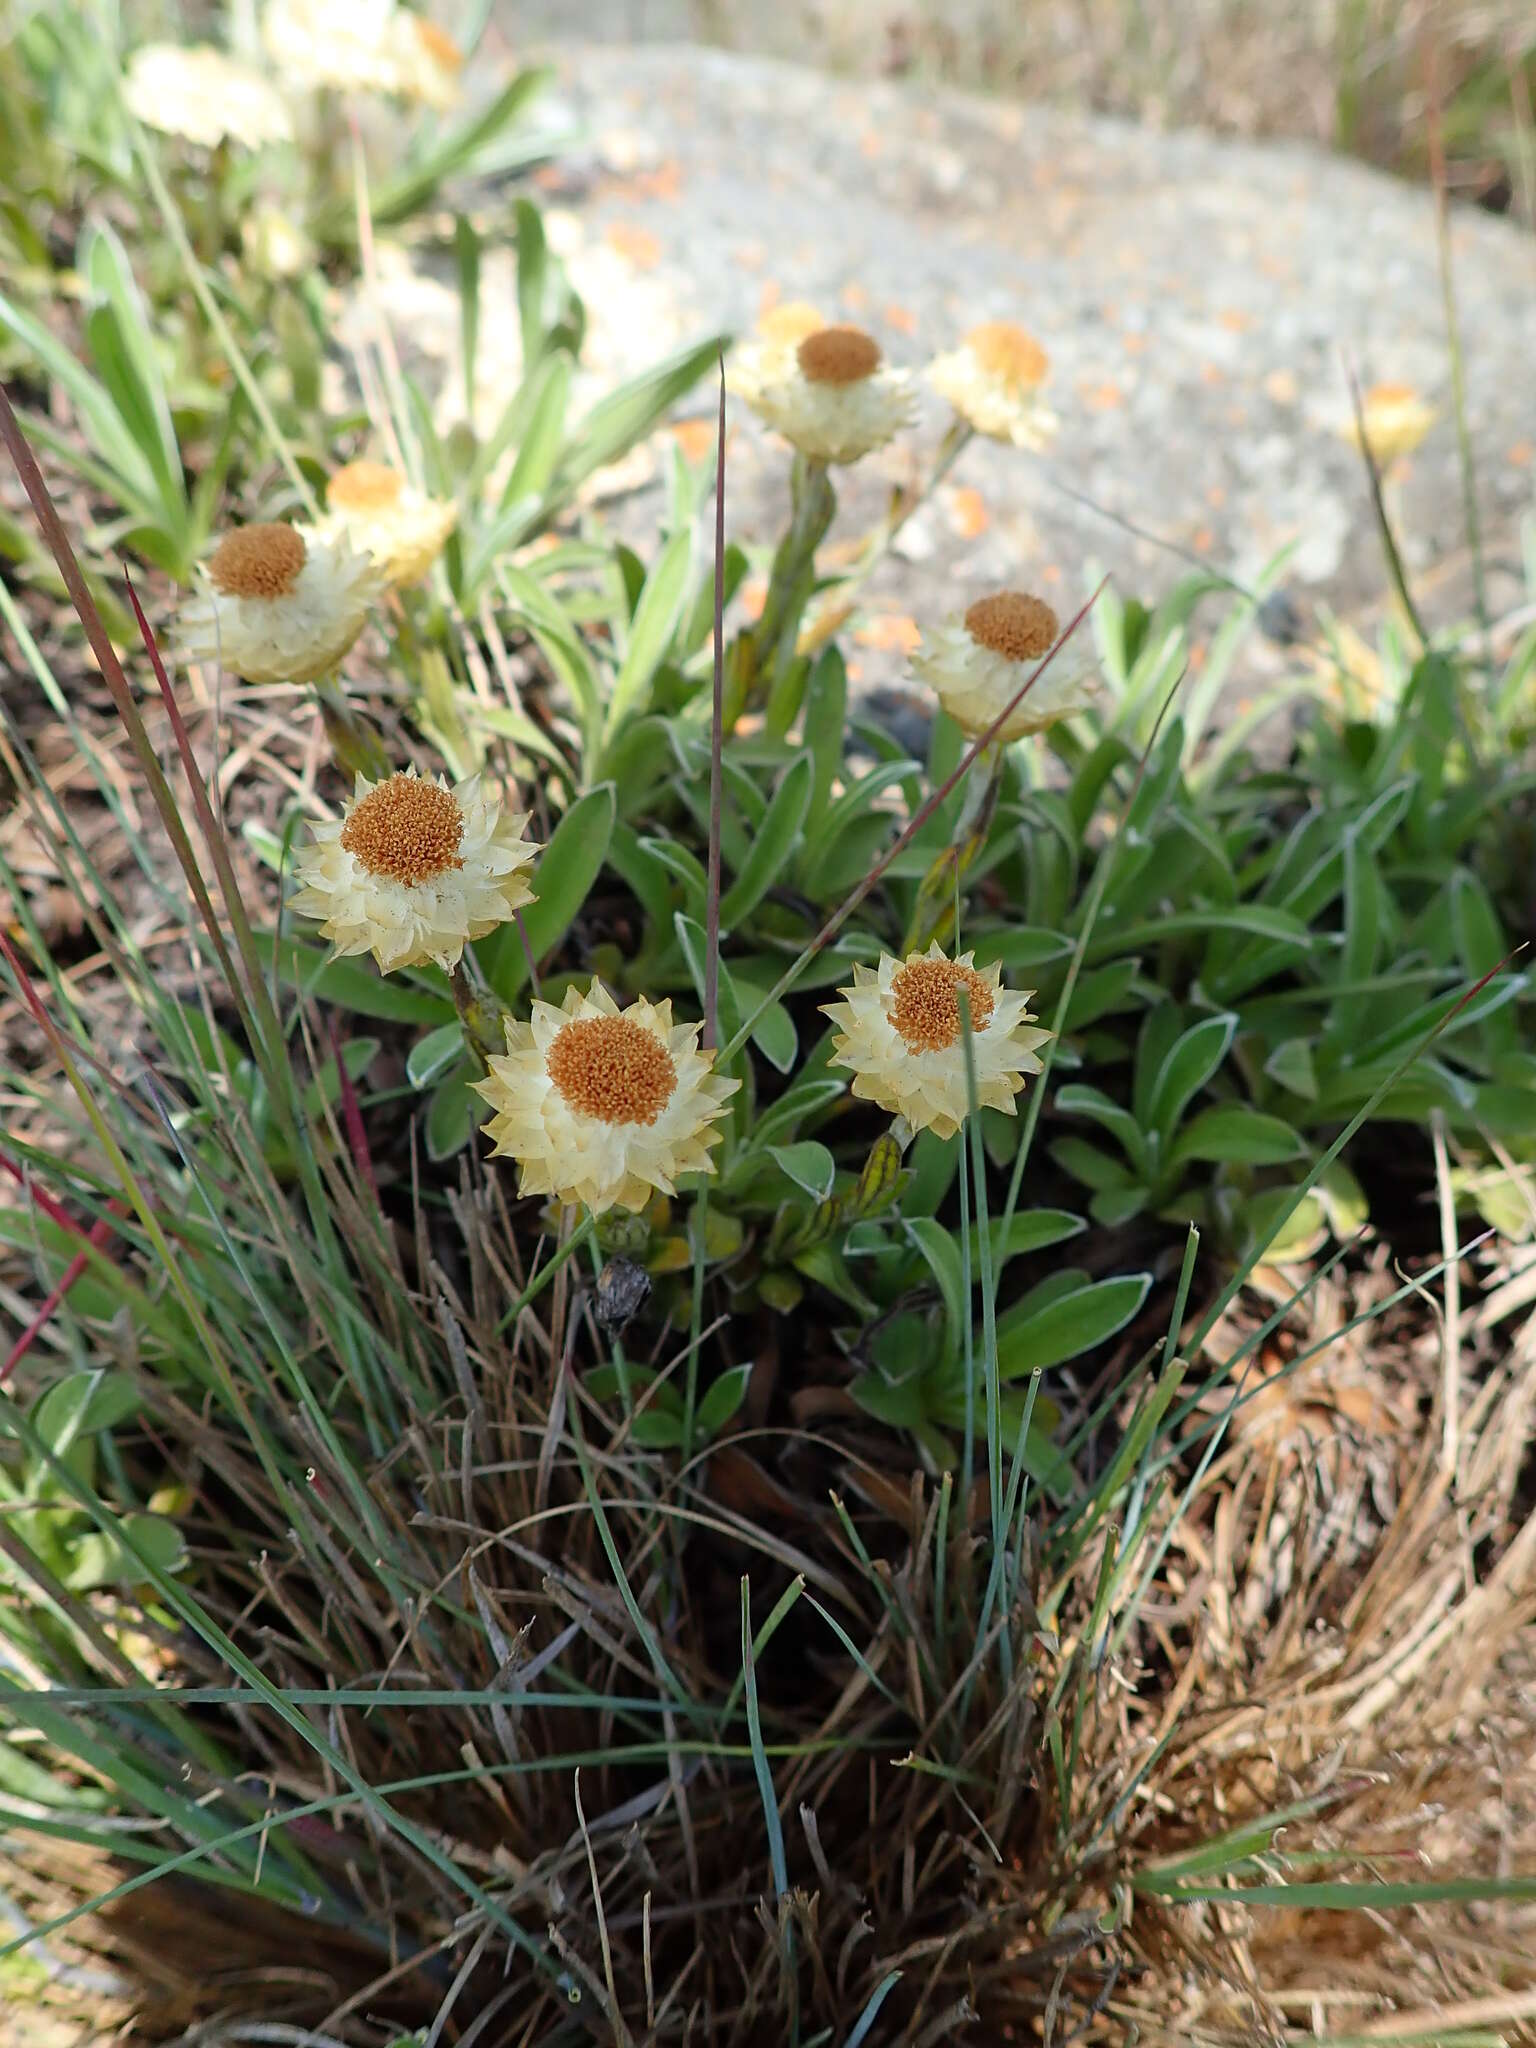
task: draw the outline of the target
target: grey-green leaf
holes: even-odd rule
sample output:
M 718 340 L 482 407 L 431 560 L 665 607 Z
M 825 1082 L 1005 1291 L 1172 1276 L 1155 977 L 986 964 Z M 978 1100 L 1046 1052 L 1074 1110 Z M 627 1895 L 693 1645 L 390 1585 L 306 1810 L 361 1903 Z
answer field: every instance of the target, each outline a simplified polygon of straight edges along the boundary
M 1230 1047 L 1238 1019 L 1231 1013 L 1222 1013 L 1200 1021 L 1179 1036 L 1163 1061 L 1151 1091 L 1148 1122 L 1166 1139 L 1170 1138 L 1191 1098 L 1210 1080 Z
M 778 785 L 760 828 L 751 839 L 748 856 L 720 904 L 721 929 L 728 932 L 734 928 L 753 910 L 776 881 L 794 853 L 813 795 L 814 764 L 810 755 L 803 752 L 796 757 Z
M 835 1163 L 829 1150 L 819 1142 L 807 1140 L 768 1148 L 770 1155 L 792 1181 L 818 1202 L 825 1200 L 831 1191 L 835 1174 Z
M 1141 1272 L 1090 1283 L 1049 1302 L 1037 1311 L 1025 1313 L 1018 1321 L 1005 1315 L 998 1327 L 998 1370 L 1005 1381 L 1064 1363 L 1097 1347 L 1122 1329 L 1140 1309 L 1151 1283 L 1151 1273 Z

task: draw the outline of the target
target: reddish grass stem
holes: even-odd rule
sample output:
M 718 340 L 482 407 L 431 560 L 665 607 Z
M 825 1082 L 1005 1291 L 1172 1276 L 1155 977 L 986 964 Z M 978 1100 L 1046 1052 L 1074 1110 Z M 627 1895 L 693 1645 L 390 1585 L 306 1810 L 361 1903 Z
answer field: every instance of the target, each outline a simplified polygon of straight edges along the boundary
M 329 1034 L 333 1056 L 336 1062 L 344 1126 L 355 1166 L 378 1204 L 379 1193 L 357 1093 L 346 1065 L 338 1018 L 334 1010 L 329 1013 Z
M 163 823 L 188 880 L 228 984 L 238 999 L 239 983 L 183 823 L 135 705 L 124 671 L 85 581 L 45 480 L 22 431 L 7 392 L 0 384 L 0 432 L 38 524 L 59 569 L 68 594 L 84 628 L 90 646 L 141 765 Z
M 82 1250 L 71 1260 L 60 1280 L 49 1293 L 37 1314 L 27 1326 L 0 1366 L 1 1387 L 35 1343 L 90 1261 L 90 1252 Z M 92 1226 L 86 1240 L 92 1249 L 101 1250 L 117 1230 L 112 1217 L 102 1217 Z M 115 1200 L 109 1205 L 115 1217 L 125 1213 L 125 1204 Z M 35 1195 L 37 1191 L 28 1186 L 28 1192 Z M 79 1229 L 69 1218 L 72 1228 Z
M 720 930 L 724 648 L 723 631 L 725 524 L 725 464 L 726 398 L 723 354 L 720 369 L 714 547 L 713 695 L 712 699 L 709 825 L 707 860 L 705 980 L 702 1043 L 708 1047 L 718 1046 L 718 1001 Z

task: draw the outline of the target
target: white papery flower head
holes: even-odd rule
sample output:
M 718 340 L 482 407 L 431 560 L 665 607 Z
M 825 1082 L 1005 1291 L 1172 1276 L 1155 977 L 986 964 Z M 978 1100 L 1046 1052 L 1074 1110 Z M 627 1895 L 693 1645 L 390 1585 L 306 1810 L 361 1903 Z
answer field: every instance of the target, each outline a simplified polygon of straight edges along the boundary
M 493 1141 L 493 1155 L 514 1157 L 520 1166 L 520 1194 L 549 1194 L 562 1203 L 583 1203 L 596 1214 L 613 1207 L 642 1210 L 656 1191 L 671 1196 L 679 1175 L 715 1171 L 708 1150 L 721 1139 L 714 1125 L 740 1083 L 713 1073 L 714 1053 L 698 1049 L 699 1025 L 673 1023 L 670 999 L 655 1005 L 643 997 L 622 1010 L 596 979 L 586 995 L 572 987 L 560 1008 L 536 1000 L 529 1023 L 507 1022 L 507 1055 L 490 1057 L 488 1077 L 475 1085 L 495 1113 L 483 1129 Z
M 874 337 L 853 326 L 819 327 L 794 343 L 769 337 L 748 346 L 734 360 L 730 382 L 750 407 L 806 457 L 829 463 L 850 463 L 884 445 L 916 417 L 910 375 L 886 366 Z
M 335 471 L 327 487 L 327 513 L 315 531 L 329 541 L 345 536 L 357 550 L 371 557 L 391 586 L 409 585 L 423 577 L 441 552 L 456 523 L 457 509 L 452 501 L 433 498 L 415 488 L 391 465 L 360 459 Z
M 268 0 L 262 16 L 262 35 L 270 57 L 296 86 L 325 87 L 340 91 L 400 92 L 403 88 L 400 40 L 395 0 Z
M 361 775 L 341 818 L 315 827 L 313 842 L 296 857 L 295 876 L 302 885 L 291 907 L 321 922 L 322 933 L 340 956 L 371 952 L 383 972 L 431 962 L 449 970 L 459 962 L 465 944 L 497 928 L 533 897 L 524 874 L 540 849 L 522 836 L 528 815 L 505 813 L 498 797 L 475 778 L 453 786 L 406 771 L 373 784 Z
M 279 522 L 247 524 L 226 534 L 205 568 L 206 587 L 186 604 L 178 619 L 179 654 L 183 660 L 219 664 L 252 683 L 309 682 L 332 671 L 357 638 L 369 610 L 384 588 L 381 572 L 343 538 L 333 541 L 306 537 L 293 525 Z
M 1060 622 L 1051 607 L 1039 598 L 1020 592 L 998 592 L 975 601 L 962 616 L 927 634 L 912 658 L 912 670 L 933 688 L 944 710 L 973 738 L 985 734 L 1058 639 Z M 1040 731 L 1087 708 L 1096 693 L 1095 682 L 1079 670 L 1063 666 L 1061 655 L 1025 693 L 994 737 L 1007 742 Z
M 1044 350 L 1023 328 L 1006 321 L 985 322 L 969 330 L 959 348 L 936 358 L 926 374 L 933 387 L 975 431 L 991 438 L 1030 448 L 1043 447 L 1058 425 L 1039 395 L 1049 373 L 1049 360 Z
M 913 1132 L 931 1128 L 941 1140 L 953 1136 L 968 1114 L 969 1096 L 963 1027 L 957 990 L 964 989 L 968 1006 L 977 1104 L 1011 1113 L 1026 1076 L 1043 1070 L 1036 1051 L 1052 1034 L 1034 1027 L 1028 1005 L 1032 993 L 1002 989 L 998 966 L 977 970 L 972 952 L 951 961 L 935 941 L 927 953 L 913 953 L 904 962 L 883 954 L 877 968 L 855 964 L 853 985 L 840 990 L 841 1001 L 823 1006 L 836 1028 L 830 1065 L 853 1069 L 852 1093 L 904 1118 Z
M 123 87 L 126 104 L 140 122 L 209 150 L 229 140 L 252 150 L 293 139 L 293 127 L 284 99 L 262 75 L 209 46 L 156 43 L 139 47 L 128 60 Z

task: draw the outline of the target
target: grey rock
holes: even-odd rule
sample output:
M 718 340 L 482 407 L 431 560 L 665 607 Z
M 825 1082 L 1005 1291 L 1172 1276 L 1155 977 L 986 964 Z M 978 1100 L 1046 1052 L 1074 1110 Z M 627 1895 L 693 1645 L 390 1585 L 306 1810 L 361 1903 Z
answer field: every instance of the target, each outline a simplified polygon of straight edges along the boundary
M 1389 481 L 1388 505 L 1431 617 L 1465 603 L 1465 584 L 1445 571 L 1465 556 L 1466 543 L 1431 195 L 1360 166 L 1298 146 L 1240 144 L 886 82 L 842 83 L 794 65 L 682 45 L 557 49 L 559 92 L 587 142 L 544 174 L 545 199 L 569 248 L 602 251 L 643 297 L 603 308 L 601 338 L 614 375 L 715 324 L 745 332 L 775 300 L 801 299 L 874 330 L 893 361 L 917 367 L 982 318 L 1020 320 L 1050 351 L 1059 437 L 1042 457 L 977 440 L 883 564 L 868 593 L 867 682 L 900 677 L 892 621 L 952 612 L 991 586 L 1032 586 L 1067 613 L 1106 567 L 1122 589 L 1150 600 L 1197 563 L 1251 585 L 1282 548 L 1287 606 L 1271 608 L 1254 658 L 1272 665 L 1321 604 L 1354 614 L 1381 600 L 1386 584 L 1361 459 L 1339 434 L 1349 414 L 1346 361 L 1362 379 L 1413 383 L 1442 413 L 1425 444 Z M 1536 247 L 1512 225 L 1458 208 L 1452 235 L 1481 523 L 1496 573 L 1536 481 Z M 774 539 L 787 510 L 787 455 L 735 405 L 727 471 L 731 532 L 759 545 Z M 830 546 L 852 541 L 933 456 L 947 413 L 931 393 L 914 434 L 838 477 L 841 508 Z

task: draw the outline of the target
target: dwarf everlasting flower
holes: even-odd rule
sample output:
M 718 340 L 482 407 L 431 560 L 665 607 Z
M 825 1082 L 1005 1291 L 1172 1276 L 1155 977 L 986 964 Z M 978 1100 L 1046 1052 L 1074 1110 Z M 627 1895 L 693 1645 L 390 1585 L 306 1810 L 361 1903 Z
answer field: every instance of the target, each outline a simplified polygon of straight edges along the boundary
M 986 322 L 970 329 L 958 350 L 938 356 L 928 369 L 928 380 L 974 430 L 986 436 L 1030 448 L 1041 448 L 1056 429 L 1056 421 L 1041 401 L 1040 392 L 1049 372 L 1049 360 L 1043 348 L 1022 328 L 1006 321 Z
M 853 1069 L 852 1092 L 905 1119 L 913 1133 L 930 1127 L 941 1138 L 953 1137 L 968 1113 L 969 1099 L 965 1046 L 957 991 L 963 989 L 968 1003 L 977 1104 L 1012 1113 L 1025 1077 L 1043 1069 L 1035 1050 L 1052 1035 L 1035 1027 L 1027 1006 L 1032 993 L 1004 990 L 997 966 L 978 971 L 971 952 L 951 961 L 936 943 L 924 954 L 911 954 L 904 963 L 884 954 L 875 970 L 856 963 L 853 986 L 839 990 L 843 1000 L 822 1007 L 837 1027 L 831 1065 Z
M 449 970 L 459 962 L 465 943 L 495 929 L 533 896 L 523 873 L 540 849 L 522 836 L 527 814 L 505 814 L 498 798 L 474 779 L 453 786 L 406 771 L 375 784 L 360 775 L 341 819 L 315 827 L 313 843 L 295 858 L 295 876 L 302 885 L 292 908 L 321 921 L 322 933 L 340 956 L 371 952 L 383 972 L 431 962 Z
M 179 621 L 180 653 L 185 660 L 219 663 L 253 683 L 309 682 L 332 671 L 357 638 L 370 607 L 383 590 L 383 577 L 366 556 L 356 553 L 347 541 L 308 540 L 294 526 L 279 522 L 251 524 L 226 533 L 206 567 L 206 588 L 183 608 Z
M 1357 449 L 1361 444 L 1360 426 L 1363 420 L 1365 441 L 1378 465 L 1384 468 L 1414 452 L 1428 433 L 1438 414 L 1424 401 L 1414 387 L 1401 383 L 1378 383 L 1365 392 L 1360 408 L 1361 420 L 1351 416 L 1343 428 L 1344 436 Z
M 359 551 L 370 556 L 391 586 L 409 585 L 424 575 L 439 555 L 455 525 L 458 511 L 452 502 L 433 498 L 414 488 L 396 469 L 376 461 L 360 460 L 336 470 L 327 487 L 328 511 L 316 531 L 328 541 L 344 536 Z
M 912 658 L 912 670 L 933 688 L 944 708 L 972 738 L 985 734 L 1058 639 L 1059 623 L 1053 610 L 1042 599 L 1019 592 L 1001 592 L 974 601 L 961 620 L 952 621 L 927 636 Z M 1091 679 L 1053 664 L 1027 691 L 999 729 L 997 739 L 1008 741 L 1039 731 L 1086 708 L 1095 693 Z
M 909 375 L 886 366 L 877 342 L 861 329 L 849 325 L 817 328 L 793 343 L 769 337 L 741 351 L 734 365 L 733 386 L 756 413 L 806 457 L 829 463 L 849 463 L 886 444 L 916 416 Z
M 267 0 L 262 19 L 262 35 L 270 57 L 296 86 L 325 87 L 340 91 L 375 91 L 393 94 L 401 88 L 401 72 L 395 0 Z
M 529 1023 L 507 1022 L 507 1055 L 490 1057 L 488 1077 L 475 1085 L 495 1112 L 484 1128 L 496 1156 L 511 1156 L 519 1163 L 521 1195 L 549 1194 L 562 1203 L 583 1203 L 596 1214 L 615 1206 L 639 1211 L 656 1191 L 671 1196 L 682 1173 L 715 1171 L 708 1151 L 722 1136 L 713 1126 L 740 1083 L 713 1073 L 714 1053 L 698 1049 L 699 1026 L 673 1023 L 670 999 L 657 1004 L 640 997 L 623 1011 L 595 978 L 587 995 L 571 988 L 561 1007 L 535 1001 Z
M 170 43 L 142 45 L 129 59 L 124 80 L 124 98 L 131 112 L 146 125 L 210 150 L 229 140 L 252 150 L 291 139 L 293 131 L 287 108 L 280 94 L 256 72 L 207 45 L 183 46 Z

